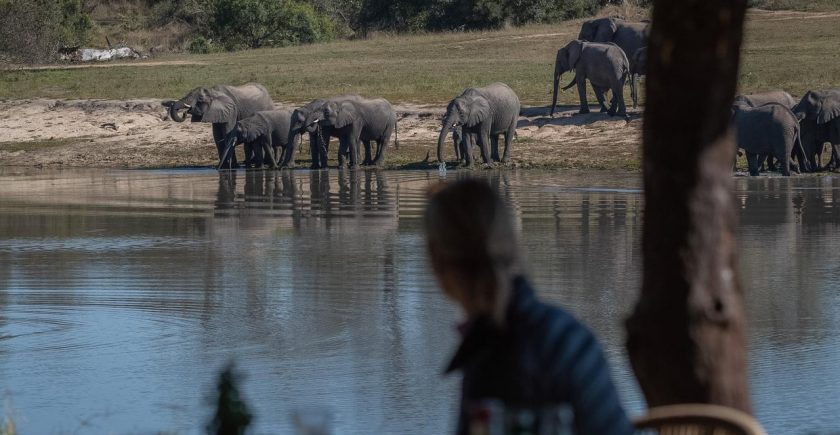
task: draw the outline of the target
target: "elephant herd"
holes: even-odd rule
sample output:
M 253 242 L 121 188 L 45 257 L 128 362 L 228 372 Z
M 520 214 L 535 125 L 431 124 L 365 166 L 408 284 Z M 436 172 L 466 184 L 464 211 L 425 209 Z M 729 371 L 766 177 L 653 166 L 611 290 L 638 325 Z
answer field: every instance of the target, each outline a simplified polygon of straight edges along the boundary
M 234 168 L 238 166 L 233 148 L 241 142 L 245 150 L 245 167 L 295 167 L 294 154 L 302 134 L 309 133 L 313 169 L 325 168 L 330 139 L 334 137 L 339 139 L 338 159 L 340 167 L 348 163 L 351 168 L 359 168 L 360 145 L 364 144 L 364 161 L 360 164 L 382 166 L 392 133 L 396 136 L 396 115 L 389 101 L 380 98 L 370 99 L 353 94 L 340 95 L 326 99 L 319 99 L 293 111 L 275 110 L 267 90 L 260 84 L 251 83 L 241 86 L 215 86 L 210 88 L 198 87 L 179 100 L 163 102 L 173 120 L 182 123 L 188 114 L 193 122 L 212 123 L 214 140 L 219 157 L 219 168 Z M 371 155 L 371 142 L 377 142 L 376 155 Z
M 330 138 L 338 138 L 338 167 L 383 166 L 392 135 L 398 150 L 397 117 L 391 104 L 386 99 L 347 94 L 315 100 L 293 111 L 276 110 L 265 87 L 253 83 L 240 86 L 198 87 L 180 99 L 163 102 L 173 120 L 182 123 L 190 114 L 192 122 L 212 123 L 213 136 L 219 158 L 219 168 L 233 168 L 238 166 L 233 148 L 240 143 L 244 144 L 246 167 L 293 167 L 301 136 L 308 133 L 313 169 L 327 168 Z M 784 91 L 738 96 L 732 104 L 732 121 L 736 128 L 738 148 L 744 149 L 751 175 L 756 175 L 768 159 L 770 167 L 777 161 L 783 174 L 788 176 L 791 170 L 814 171 L 822 169 L 821 155 L 824 142 L 832 143 L 831 157 L 825 169 L 840 170 L 840 90 L 815 91 L 811 90 L 798 101 Z M 584 22 L 577 38 L 558 50 L 555 62 L 550 116 L 554 115 L 561 75 L 574 70 L 574 78 L 562 90 L 577 86 L 580 100 L 580 113 L 589 113 L 585 81 L 590 83 L 602 112 L 626 117 L 623 87 L 629 81 L 633 106 L 637 106 L 636 80 L 646 72 L 649 23 L 629 23 L 619 18 L 607 17 Z M 448 135 L 452 133 L 456 162 L 471 167 L 476 144 L 484 165 L 510 162 L 511 148 L 521 107 L 517 94 L 504 83 L 494 83 L 484 87 L 471 87 L 450 101 L 445 112 L 437 145 L 437 162 L 445 163 L 444 144 Z M 504 151 L 499 150 L 499 135 L 504 138 Z M 607 90 L 611 93 L 609 107 L 604 101 Z M 371 142 L 378 145 L 373 153 Z
M 765 160 L 769 160 L 769 169 L 774 169 L 774 158 L 779 164 L 783 175 L 790 175 L 791 170 L 799 172 L 813 172 L 825 169 L 832 171 L 840 168 L 840 102 L 840 90 L 810 90 L 798 101 L 786 92 L 780 90 L 748 95 L 741 95 L 735 98 L 732 107 L 732 117 L 736 132 L 738 148 L 744 150 L 750 175 L 757 176 L 764 165 Z M 823 167 L 822 162 L 823 145 L 827 142 L 831 143 L 831 154 L 829 162 Z M 790 160 L 796 158 L 796 165 Z

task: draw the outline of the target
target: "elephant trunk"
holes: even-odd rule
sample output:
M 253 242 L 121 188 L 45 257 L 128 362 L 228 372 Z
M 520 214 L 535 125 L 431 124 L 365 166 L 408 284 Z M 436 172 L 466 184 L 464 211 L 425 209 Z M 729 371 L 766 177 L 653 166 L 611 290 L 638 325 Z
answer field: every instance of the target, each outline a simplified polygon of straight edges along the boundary
M 178 122 L 184 122 L 187 116 L 183 115 L 180 115 L 179 111 L 185 108 L 189 109 L 189 106 L 185 105 L 182 101 L 174 101 L 169 107 L 169 114 L 173 121 Z
M 553 116 L 555 109 L 557 101 L 558 90 L 560 79 L 562 74 L 559 70 L 559 65 L 555 66 L 555 71 L 553 85 L 553 94 L 551 107 L 550 112 L 550 116 Z
M 224 140 L 225 148 L 220 158 L 218 169 L 221 170 L 226 162 L 232 162 L 232 159 L 229 159 L 229 155 L 234 149 L 237 139 L 237 135 L 234 129 Z
M 443 126 L 440 133 L 438 141 L 437 150 L 437 159 L 440 164 L 445 162 L 443 154 L 444 143 L 449 132 L 453 126 L 452 115 L 444 117 Z

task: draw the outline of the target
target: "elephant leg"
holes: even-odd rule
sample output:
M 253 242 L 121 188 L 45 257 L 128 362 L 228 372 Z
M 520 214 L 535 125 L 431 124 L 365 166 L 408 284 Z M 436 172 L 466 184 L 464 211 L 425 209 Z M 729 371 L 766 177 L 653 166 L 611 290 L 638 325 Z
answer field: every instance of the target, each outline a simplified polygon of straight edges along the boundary
M 249 156 L 250 163 L 249 167 L 260 169 L 263 167 L 264 157 L 263 149 L 262 144 L 255 142 L 250 143 L 250 158 Z
M 271 145 L 268 141 L 263 141 L 262 145 L 264 157 L 262 161 L 263 165 L 266 165 L 271 168 L 276 168 L 275 154 L 273 149 Z
M 580 103 L 580 107 L 579 114 L 586 114 L 590 112 L 586 95 L 586 82 L 585 78 L 582 74 L 578 74 L 577 85 L 579 95 Z
M 474 160 L 472 152 L 474 145 L 474 135 L 469 133 L 465 133 L 462 135 L 462 139 L 459 145 L 461 148 L 461 155 L 464 161 L 464 165 L 467 167 L 472 167 Z
M 499 154 L 498 139 L 498 135 L 496 134 L 491 134 L 490 136 L 491 152 L 491 158 L 493 162 L 497 162 L 500 161 Z
M 480 150 L 483 163 L 488 164 L 492 163 L 491 157 L 488 151 L 488 148 L 490 140 L 489 130 L 489 126 L 481 129 L 479 135 L 478 139 L 478 143 Z
M 345 136 L 341 135 L 343 136 L 339 136 L 338 162 L 338 168 L 344 168 L 346 167 L 348 147 L 349 147 L 348 140 Z
M 510 152 L 513 138 L 516 132 L 516 122 L 514 121 L 509 129 L 505 132 L 504 137 L 505 144 L 504 153 L 502 159 L 502 163 L 509 163 L 510 159 Z
M 623 90 L 624 92 L 624 80 L 620 80 L 612 90 L 613 94 L 613 99 L 615 102 L 610 109 L 611 110 L 610 115 L 612 116 L 616 114 L 623 117 L 626 116 L 626 108 L 625 104 Z
M 595 94 L 597 100 L 601 108 L 600 111 L 601 113 L 605 113 L 609 110 L 605 104 L 605 97 L 604 99 L 605 88 L 597 87 L 593 85 L 592 87 Z
M 749 172 L 751 176 L 759 176 L 759 169 L 758 165 L 759 161 L 759 154 L 750 152 L 746 152 L 747 163 Z
M 225 141 L 228 132 L 232 130 L 235 124 L 231 123 L 212 123 L 212 129 L 214 141 L 217 148 L 218 155 L 220 162 L 220 168 L 224 167 L 233 168 L 238 167 L 235 151 L 235 143 L 234 148 L 229 154 L 228 158 L 223 163 L 221 160 L 224 154 L 226 146 Z
M 319 156 L 321 145 L 321 139 L 317 131 L 309 133 L 310 141 L 310 150 L 311 160 L 310 169 L 318 169 L 320 164 L 320 160 Z
M 362 164 L 366 166 L 368 166 L 373 165 L 373 161 L 371 145 L 371 141 L 370 140 L 361 141 L 364 145 L 365 156 Z
M 790 155 L 792 150 L 789 148 L 782 148 L 781 153 L 777 153 L 776 156 L 781 167 L 781 171 L 784 176 L 791 176 L 791 166 Z
M 840 144 L 836 143 L 831 143 L 831 156 L 829 161 L 828 166 L 831 171 L 835 171 L 840 169 Z
M 324 169 L 328 168 L 328 159 L 330 143 L 331 139 L 331 135 L 328 134 L 323 136 L 323 140 L 321 143 L 321 147 L 319 150 L 319 167 Z
M 354 131 L 349 139 L 350 155 L 350 169 L 359 169 L 360 141 L 358 136 Z

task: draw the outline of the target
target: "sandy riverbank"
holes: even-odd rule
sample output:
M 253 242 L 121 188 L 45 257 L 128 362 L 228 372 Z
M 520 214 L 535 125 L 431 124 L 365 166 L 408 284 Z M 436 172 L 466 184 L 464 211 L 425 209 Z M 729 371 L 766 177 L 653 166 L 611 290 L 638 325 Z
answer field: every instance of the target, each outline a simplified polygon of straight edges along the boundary
M 171 121 L 158 99 L 110 100 L 69 100 L 36 99 L 0 102 L 0 166 L 149 168 L 199 166 L 213 166 L 217 159 L 209 124 Z M 641 125 L 640 111 L 631 112 L 630 121 L 597 113 L 576 116 L 577 107 L 563 106 L 554 118 L 548 117 L 546 107 L 524 108 L 511 155 L 516 167 L 558 167 L 567 168 L 638 169 Z M 433 160 L 444 106 L 395 104 L 399 117 L 398 131 L 401 149 L 389 151 L 388 168 L 422 167 L 428 153 Z M 305 146 L 298 160 L 304 168 L 309 157 Z M 278 107 L 291 108 L 295 106 L 279 104 Z M 446 153 L 451 153 L 451 146 L 447 146 Z

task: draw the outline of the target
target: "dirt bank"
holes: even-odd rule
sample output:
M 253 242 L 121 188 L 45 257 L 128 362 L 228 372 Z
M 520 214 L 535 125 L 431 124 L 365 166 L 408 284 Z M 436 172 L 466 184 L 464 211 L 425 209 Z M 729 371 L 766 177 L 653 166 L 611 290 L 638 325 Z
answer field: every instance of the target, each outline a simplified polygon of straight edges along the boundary
M 102 100 L 59 100 L 38 99 L 0 102 L 0 166 L 149 168 L 158 167 L 212 166 L 217 159 L 209 124 L 172 122 L 158 100 L 150 99 L 118 101 Z M 553 119 L 548 116 L 546 107 L 524 108 L 512 154 L 514 165 L 521 167 L 558 167 L 624 169 L 638 169 L 641 121 L 639 112 L 631 112 L 630 121 L 602 114 L 574 115 L 577 107 L 562 107 Z M 433 160 L 444 106 L 394 105 L 399 115 L 398 134 L 402 149 L 389 151 L 388 167 L 423 167 L 427 154 Z M 298 159 L 302 167 L 307 165 L 308 153 L 304 150 Z M 451 157 L 452 147 L 448 145 L 446 150 Z M 293 105 L 277 105 L 288 109 Z

